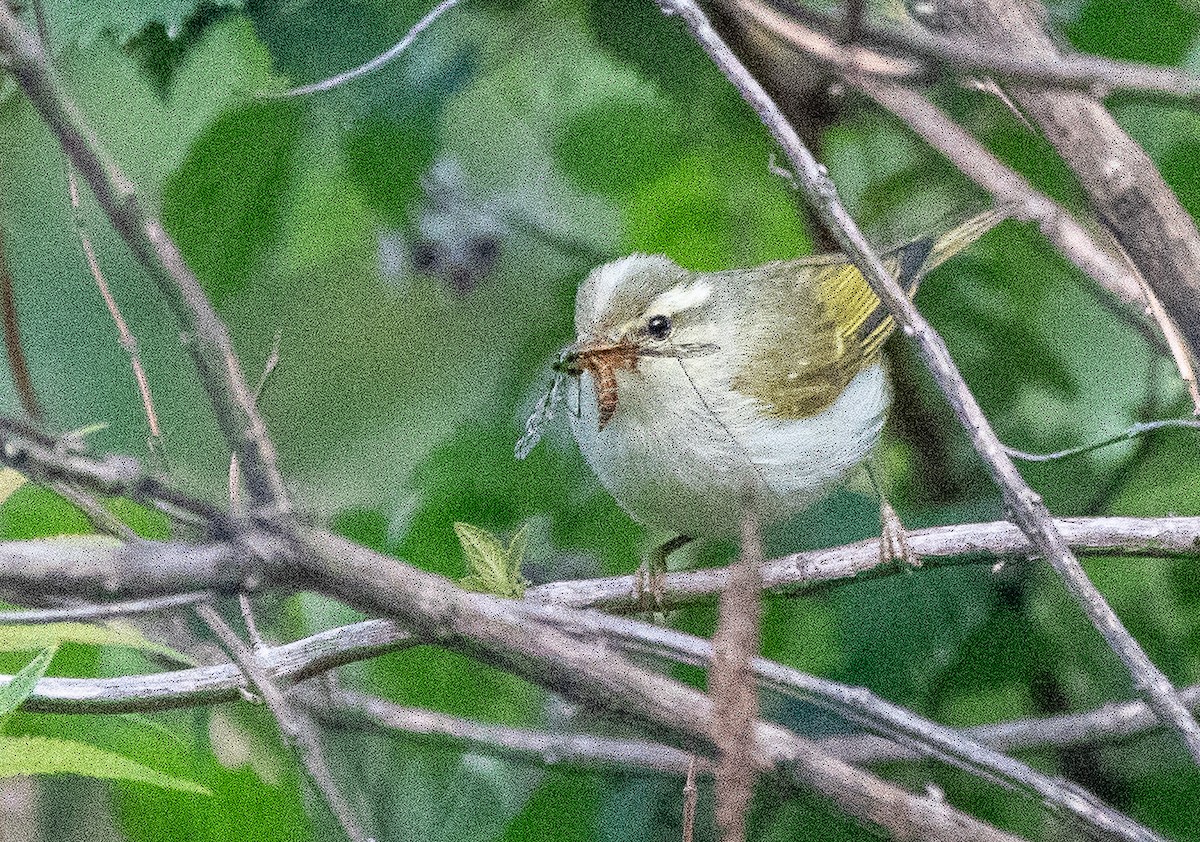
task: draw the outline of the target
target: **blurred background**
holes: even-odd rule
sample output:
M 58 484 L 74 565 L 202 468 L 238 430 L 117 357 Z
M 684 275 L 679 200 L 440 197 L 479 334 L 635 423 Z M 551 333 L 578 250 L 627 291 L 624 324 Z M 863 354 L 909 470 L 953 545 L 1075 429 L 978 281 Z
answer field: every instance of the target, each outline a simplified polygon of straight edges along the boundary
M 795 191 L 770 167 L 773 146 L 751 113 L 683 32 L 646 0 L 466 0 L 384 70 L 329 92 L 278 101 L 259 97 L 341 72 L 387 49 L 430 7 L 410 0 L 151 0 L 135 4 L 56 0 L 45 5 L 59 78 L 173 235 L 229 325 L 249 378 L 257 377 L 278 337 L 279 364 L 261 403 L 299 506 L 353 539 L 454 578 L 467 572 L 451 524 L 462 520 L 504 535 L 531 523 L 529 578 L 539 581 L 631 571 L 662 537 L 634 526 L 593 479 L 565 430 L 554 428 L 523 463 L 512 455 L 557 349 L 572 338 L 573 291 L 591 266 L 633 252 L 664 253 L 694 270 L 745 266 L 826 249 Z M 764 654 L 799 668 L 861 686 L 955 727 L 1082 709 L 1135 696 L 1123 671 L 1044 565 L 1015 565 L 998 572 L 977 565 L 897 576 L 769 603 L 764 626 Z M 1088 443 L 1149 418 L 1186 416 L 1190 409 L 1169 361 L 1108 308 L 1031 227 L 1011 220 L 925 281 L 916 302 L 943 335 L 1004 442 L 1042 452 Z M 14 717 L 9 731 L 72 735 L 205 785 L 213 798 L 69 777 L 37 782 L 35 839 L 333 839 L 266 713 L 246 704 L 139 716 Z M 681 781 L 664 775 L 593 773 L 502 761 L 367 728 L 326 732 L 342 787 L 381 840 L 678 840 Z M 94 449 L 148 455 L 147 424 L 124 350 L 82 257 L 58 146 L 10 80 L 0 81 L 0 221 L 34 385 L 56 431 L 106 424 L 88 438 Z M 775 84 L 863 227 L 885 246 L 951 223 L 988 206 L 988 198 L 896 121 L 859 98 L 818 84 L 788 87 Z M 79 216 L 140 347 L 166 438 L 154 458 L 193 492 L 223 501 L 229 460 L 164 302 L 85 194 Z M 908 527 L 1002 518 L 1000 499 L 909 345 L 890 343 L 897 407 L 880 450 L 889 495 Z M 1176 432 L 1146 437 L 1079 458 L 1021 469 L 1055 514 L 1200 514 L 1194 435 Z M 344 682 L 401 702 L 494 722 L 619 732 L 513 678 L 446 652 L 420 648 L 341 669 Z M 1158 734 L 1103 747 L 1026 753 L 1025 760 L 1076 779 L 1120 809 L 1179 839 L 1200 838 L 1200 777 L 1173 736 Z M 1193 561 L 1104 558 L 1087 566 L 1132 631 L 1178 685 L 1200 680 L 1200 588 Z M 1200 70 L 1200 9 L 1194 2 L 1081 0 L 1050 6 L 1061 40 L 1084 52 Z M 1068 207 L 1083 208 L 1078 187 L 1047 145 L 994 97 L 946 83 L 931 94 L 1000 157 Z M 1112 109 L 1194 214 L 1200 209 L 1200 113 L 1124 97 Z M 905 763 L 881 771 L 918 790 L 933 782 L 958 806 L 1034 839 L 1062 829 L 1030 802 L 931 763 Z M 845 490 L 767 536 L 771 554 L 832 545 L 878 534 L 874 500 Z M 869 838 L 817 804 L 763 794 L 753 816 L 756 840 Z M 0 536 L 12 539 L 87 530 L 81 514 L 47 492 L 26 486 L 0 507 Z M 274 639 L 293 639 L 357 616 L 324 600 L 300 595 L 266 605 L 263 619 Z M 150 669 L 139 654 L 68 643 L 51 673 L 88 676 Z M 765 698 L 764 713 L 810 736 L 843 727 L 796 703 Z M 735 548 L 714 543 L 678 555 L 681 565 L 724 564 Z M 676 627 L 711 635 L 716 609 L 702 606 L 673 616 Z M 167 534 L 162 520 L 124 505 L 120 512 L 151 538 Z M 0 378 L 2 409 L 21 412 L 8 378 Z M 761 68 L 787 59 L 746 42 Z M 699 838 L 713 838 L 704 787 Z M 0 654 L 2 672 L 18 669 L 22 658 Z M 703 675 L 681 669 L 679 677 L 703 687 Z

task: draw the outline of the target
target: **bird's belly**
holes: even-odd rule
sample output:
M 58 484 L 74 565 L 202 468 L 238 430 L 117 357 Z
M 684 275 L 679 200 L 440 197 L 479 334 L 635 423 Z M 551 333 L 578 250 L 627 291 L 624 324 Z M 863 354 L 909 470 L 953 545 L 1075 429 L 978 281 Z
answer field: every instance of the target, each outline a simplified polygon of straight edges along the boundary
M 751 507 L 766 526 L 793 516 L 828 491 L 868 454 L 881 430 L 889 399 L 886 375 L 878 364 L 860 373 L 832 406 L 814 416 L 797 420 L 779 420 L 764 415 L 758 402 L 729 390 L 696 388 L 695 381 L 674 382 L 670 377 L 630 372 L 618 387 L 617 411 L 601 431 L 592 383 L 585 373 L 579 392 L 579 404 L 571 413 L 571 426 L 582 452 L 599 479 L 631 517 L 646 525 L 693 536 L 735 535 L 746 507 Z M 721 402 L 702 399 L 701 393 L 726 396 Z

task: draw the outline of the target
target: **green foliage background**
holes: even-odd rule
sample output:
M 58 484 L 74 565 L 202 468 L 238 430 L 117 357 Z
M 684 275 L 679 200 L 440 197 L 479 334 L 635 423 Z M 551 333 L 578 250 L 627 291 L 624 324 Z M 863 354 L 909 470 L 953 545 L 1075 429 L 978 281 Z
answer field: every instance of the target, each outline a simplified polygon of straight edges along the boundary
M 573 290 L 593 263 L 634 251 L 666 253 L 692 269 L 725 268 L 807 253 L 815 241 L 795 194 L 767 168 L 772 146 L 747 109 L 674 23 L 640 0 L 472 0 L 435 25 L 400 62 L 333 92 L 285 102 L 257 97 L 344 71 L 390 46 L 428 9 L 424 3 L 371 0 L 56 2 L 46 4 L 58 77 L 170 230 L 230 325 L 247 370 L 259 369 L 279 334 L 281 362 L 262 405 L 301 504 L 355 539 L 455 578 L 466 572 L 454 521 L 508 535 L 530 520 L 528 577 L 540 580 L 632 570 L 658 536 L 635 528 L 589 475 L 568 436 L 553 432 L 524 463 L 511 456 L 554 351 L 570 338 Z M 764 631 L 766 655 L 857 685 L 956 726 L 1083 709 L 1133 695 L 1123 671 L 1042 565 L 1018 565 L 997 573 L 975 566 L 895 577 L 770 604 Z M 1142 339 L 1097 304 L 1086 283 L 1028 227 L 1011 221 L 926 281 L 917 302 L 943 334 L 1004 441 L 1030 451 L 1087 443 L 1144 418 L 1184 415 L 1181 387 Z M 128 840 L 333 838 L 264 712 L 244 706 L 130 717 L 12 716 L 8 733 L 78 738 L 209 789 L 211 797 L 127 783 L 50 780 L 42 798 L 46 839 L 90 839 L 98 822 Z M 381 840 L 678 840 L 680 782 L 647 774 L 604 775 L 515 764 L 372 732 L 333 731 L 329 739 L 343 787 Z M 146 454 L 146 427 L 125 356 L 80 254 L 57 145 L 9 80 L 0 87 L 0 220 L 37 388 L 59 430 L 108 423 L 91 441 L 99 449 Z M 893 120 L 850 97 L 821 140 L 821 154 L 855 215 L 887 242 L 955 221 L 987 199 Z M 221 499 L 228 460 L 166 308 L 88 198 L 79 214 L 141 347 L 165 431 L 167 465 L 195 491 Z M 893 372 L 902 408 L 882 448 L 894 503 L 909 526 L 1002 517 L 998 497 L 909 347 L 893 342 Z M 1175 432 L 1024 471 L 1056 513 L 1200 513 L 1194 438 Z M 445 652 L 420 648 L 342 670 L 347 680 L 398 701 L 494 722 L 613 729 L 508 676 Z M 1033 764 L 1074 777 L 1118 807 L 1178 839 L 1200 838 L 1200 777 L 1172 736 L 1155 735 L 1101 748 L 1027 753 Z M 1087 566 L 1136 635 L 1178 684 L 1200 680 L 1200 591 L 1193 561 L 1105 559 Z M 1053 7 L 1060 34 L 1083 51 L 1200 70 L 1200 15 L 1192 2 L 1081 0 Z M 472 289 L 408 269 L 404 249 L 429 213 L 420 178 L 444 159 L 457 161 L 467 183 L 437 244 L 478 223 L 500 235 L 498 262 Z M 1080 191 L 1046 146 L 992 98 L 945 85 L 935 95 L 998 154 L 1059 200 L 1078 207 Z M 1200 114 L 1126 98 L 1113 106 L 1123 126 L 1148 149 L 1189 210 L 1200 213 Z M 918 790 L 933 781 L 955 804 L 1034 839 L 1053 835 L 1057 821 L 1027 801 L 927 762 L 882 770 Z M 773 552 L 833 544 L 875 534 L 873 502 L 845 491 L 768 536 Z M 867 839 L 819 805 L 764 794 L 754 813 L 754 839 Z M 0 535 L 10 538 L 86 532 L 86 520 L 51 494 L 26 486 L 0 507 Z M 144 653 L 67 641 L 53 660 L 51 675 L 105 675 L 152 668 Z M 354 616 L 315 597 L 294 597 L 273 613 L 274 634 L 290 639 Z M 842 728 L 799 703 L 766 698 L 767 713 L 808 735 Z M 680 628 L 710 634 L 714 611 L 704 607 L 677 616 Z M 125 506 L 119 511 L 147 535 L 164 535 L 164 523 Z M 731 546 L 695 550 L 688 564 L 723 562 Z M 30 659 L 2 653 L 0 669 L 12 674 Z M 0 394 L 7 412 L 19 411 L 7 382 Z

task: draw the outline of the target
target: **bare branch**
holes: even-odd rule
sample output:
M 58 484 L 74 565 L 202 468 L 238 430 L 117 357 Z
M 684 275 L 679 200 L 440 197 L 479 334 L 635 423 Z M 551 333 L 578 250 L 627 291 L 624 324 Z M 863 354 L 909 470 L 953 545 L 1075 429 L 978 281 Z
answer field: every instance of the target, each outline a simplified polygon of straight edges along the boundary
M 88 536 L 67 539 L 0 542 L 0 587 L 16 592 L 77 598 L 95 602 L 164 596 L 200 589 L 231 593 L 246 584 L 294 586 L 288 575 L 270 567 L 261 571 L 248 556 L 238 565 L 239 551 L 229 540 L 200 543 L 140 541 L 124 544 Z M 1090 553 L 1121 556 L 1194 557 L 1200 549 L 1200 517 L 1150 518 L 1101 517 L 1057 519 L 1054 524 L 1072 548 Z M 926 575 L 940 567 L 981 564 L 1027 563 L 1035 550 L 1027 537 L 1011 523 L 1002 521 L 934 527 L 908 532 L 909 547 L 924 560 L 920 570 L 903 570 L 908 575 Z M 879 563 L 877 538 L 848 545 L 789 555 L 765 562 L 761 570 L 765 589 L 776 596 L 789 596 L 848 581 L 886 577 L 902 571 L 898 566 Z M 629 612 L 639 609 L 637 575 L 549 583 L 527 590 L 525 601 L 535 604 Z M 715 598 L 725 586 L 730 572 L 725 567 L 669 573 L 663 579 L 664 605 L 671 609 Z
M 1005 752 L 1022 749 L 1052 747 L 1061 748 L 1119 740 L 1161 729 L 1162 725 L 1144 701 L 1128 701 L 1110 704 L 1089 712 L 1059 716 L 1025 719 L 973 727 L 962 731 L 963 735 Z M 922 754 L 875 735 L 861 735 L 828 738 L 819 742 L 822 746 L 848 762 L 863 764 L 918 758 Z M 1194 711 L 1200 708 L 1200 684 L 1179 690 L 1180 698 Z
M 313 783 L 321 794 L 335 819 L 352 842 L 367 842 L 367 835 L 360 827 L 350 808 L 334 782 L 318 738 L 310 724 L 295 710 L 263 666 L 257 661 L 256 656 L 240 639 L 211 604 L 204 603 L 196 607 L 196 613 L 217 638 L 221 645 L 237 664 L 253 690 L 261 697 L 277 724 L 283 738 L 295 751 Z
M 119 343 L 128 356 L 149 428 L 149 444 L 151 453 L 163 453 L 163 438 L 147 375 L 142 362 L 137 340 L 130 330 L 118 305 L 112 294 L 98 261 L 90 238 L 80 219 L 80 202 L 77 178 L 74 167 L 67 162 L 68 192 L 76 231 L 89 269 L 117 330 Z
M 721 592 L 718 623 L 713 639 L 714 658 L 709 674 L 709 693 L 715 704 L 713 740 L 718 750 L 718 763 L 714 774 L 715 820 L 721 842 L 743 842 L 746 838 L 746 824 L 757 771 L 755 767 L 754 726 L 759 716 L 758 691 L 750 666 L 759 653 L 762 588 L 761 569 L 764 555 L 758 523 L 752 512 L 743 515 L 741 556 L 732 567 L 725 587 Z
M 21 625 L 69 622 L 92 622 L 109 619 L 169 611 L 180 607 L 191 606 L 214 599 L 214 594 L 207 591 L 198 591 L 143 599 L 59 608 L 32 610 L 0 611 L 0 625 Z
M 851 580 L 878 578 L 902 573 L 920 576 L 949 565 L 1026 563 L 1037 551 L 1022 530 L 1006 521 L 941 526 L 907 532 L 909 548 L 923 560 L 922 569 L 880 563 L 877 538 L 839 547 L 793 554 L 766 562 L 761 572 L 765 590 L 774 595 L 788 596 Z M 1107 555 L 1194 556 L 1200 549 L 1200 518 L 1137 518 L 1107 517 L 1056 519 L 1053 524 L 1070 546 L 1077 551 Z M 638 610 L 637 576 L 615 576 L 602 578 L 553 582 L 528 589 L 525 600 L 538 603 L 628 613 Z M 663 606 L 675 608 L 714 598 L 724 587 L 729 575 L 728 568 L 708 568 L 667 574 L 662 583 Z
M 157 508 L 171 516 L 189 523 L 206 526 L 225 535 L 233 534 L 235 528 L 225 513 L 211 504 L 181 492 L 162 480 L 145 472 L 137 460 L 130 457 L 112 455 L 99 459 L 79 452 L 78 446 L 46 435 L 33 427 L 13 419 L 0 417 L 0 461 L 47 485 L 62 481 L 97 494 L 127 497 Z
M 213 309 L 199 282 L 158 219 L 141 208 L 133 185 L 113 161 L 74 104 L 62 92 L 53 77 L 36 35 L 25 29 L 5 3 L 0 3 L 0 51 L 6 56 L 11 74 L 59 141 L 71 162 L 90 184 L 98 202 L 135 257 L 155 281 L 175 315 L 229 448 L 241 456 L 250 492 L 264 519 L 289 518 L 292 510 L 278 467 L 274 447 L 245 380 L 225 326 Z
M 399 56 L 410 46 L 420 34 L 444 14 L 463 0 L 443 0 L 438 5 L 418 21 L 406 34 L 402 39 L 383 53 L 357 67 L 315 83 L 296 87 L 280 93 L 260 93 L 261 98 L 273 99 L 298 97 L 333 89 L 379 70 Z
M 923 756 L 935 758 L 988 780 L 1037 796 L 1049 806 L 1091 828 L 1118 839 L 1161 839 L 1158 835 L 1106 805 L 1091 794 L 1069 781 L 1046 775 L 971 740 L 961 734 L 878 697 L 866 690 L 813 676 L 758 657 L 751 665 L 760 687 L 814 704 L 878 735 L 885 732 L 890 740 L 905 746 Z M 713 643 L 698 637 L 626 618 L 554 609 L 542 609 L 531 613 L 555 620 L 560 627 L 587 640 L 603 640 L 630 652 L 675 660 L 698 666 L 711 666 L 715 659 Z
M 42 679 L 28 703 L 29 709 L 49 713 L 105 713 L 158 710 L 170 707 L 187 707 L 236 700 L 248 686 L 234 665 L 227 664 L 158 674 L 107 679 Z M 1056 747 L 1091 744 L 1160 730 L 1163 726 L 1142 700 L 1115 703 L 1084 713 L 998 723 L 965 729 L 962 735 L 1001 751 L 1046 746 Z M 265 648 L 256 654 L 275 680 L 289 685 L 336 667 L 402 649 L 419 642 L 391 621 L 373 620 L 333 629 L 282 646 Z M 928 751 L 913 751 L 874 735 L 827 738 L 822 745 L 849 762 L 860 763 L 928 756 Z M 1194 709 L 1200 707 L 1200 684 L 1181 690 L 1181 697 Z M 32 611 L 8 614 L 38 614 Z
M 837 65 L 844 71 L 866 73 L 899 81 L 917 81 L 938 71 L 992 76 L 1007 81 L 1033 82 L 1065 88 L 1077 88 L 1102 97 L 1116 91 L 1131 91 L 1194 105 L 1200 104 L 1200 76 L 1175 68 L 1128 62 L 1075 53 L 1048 56 L 1009 51 L 964 32 L 951 39 L 914 26 L 878 26 L 860 18 L 853 30 L 855 38 L 846 39 L 847 22 L 844 16 L 826 13 L 792 0 L 731 0 L 720 3 L 720 7 L 772 32 L 804 50 L 812 58 Z M 842 41 L 841 49 L 832 49 L 828 44 Z
M 1076 558 L 1060 536 L 1041 497 L 1029 487 L 1014 466 L 961 375 L 942 338 L 922 316 L 880 260 L 842 204 L 826 169 L 812 156 L 774 102 L 714 30 L 703 12 L 692 0 L 658 0 L 664 11 L 679 16 L 721 72 L 734 84 L 787 155 L 805 197 L 907 335 L 913 338 L 925 363 L 954 410 L 1000 490 L 1013 520 L 1029 537 L 1036 550 L 1053 566 L 1076 601 L 1129 671 L 1138 690 L 1183 739 L 1194 760 L 1200 764 L 1200 726 L 1178 699 L 1169 680 L 1153 663 L 1084 573 Z M 1200 311 L 1200 296 L 1196 296 L 1193 305 Z
M 44 412 L 33 384 L 20 333 L 19 315 L 15 291 L 15 282 L 9 269 L 4 247 L 4 232 L 0 229 L 0 312 L 2 316 L 4 340 L 9 369 L 16 393 L 26 417 L 34 423 L 41 423 L 44 418 Z
M 1200 231 L 1142 148 L 1126 133 L 1098 100 L 1088 94 L 1013 82 L 1007 89 L 1029 118 L 1036 123 L 1073 172 L 1099 214 L 1187 338 L 1194 360 L 1200 351 L 1200 285 L 1194 270 L 1200 263 Z M 1044 28 L 1045 11 L 1041 4 L 1026 0 L 939 0 L 937 25 L 954 37 L 961 34 L 990 42 L 994 51 L 1058 61 L 1062 56 Z M 1192 741 L 1193 754 L 1200 757 L 1200 735 Z
M 543 731 L 477 722 L 426 709 L 406 707 L 369 694 L 334 685 L 328 693 L 320 693 L 303 686 L 290 691 L 317 716 L 341 727 L 354 722 L 371 727 L 384 727 L 402 732 L 406 737 L 431 739 L 441 746 L 449 742 L 467 752 L 485 753 L 527 763 L 550 766 L 561 764 L 583 769 L 626 773 L 631 770 L 679 775 L 685 775 L 694 756 L 673 747 L 636 740 L 621 739 L 578 733 Z M 705 761 L 700 768 L 706 775 L 711 769 Z

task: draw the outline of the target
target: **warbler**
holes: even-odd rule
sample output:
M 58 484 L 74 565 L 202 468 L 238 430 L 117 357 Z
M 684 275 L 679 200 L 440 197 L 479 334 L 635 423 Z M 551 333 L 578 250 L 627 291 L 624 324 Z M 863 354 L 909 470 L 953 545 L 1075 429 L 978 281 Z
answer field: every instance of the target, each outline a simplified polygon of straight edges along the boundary
M 633 255 L 598 267 L 580 284 L 575 303 L 576 340 L 562 352 L 556 365 L 560 375 L 577 380 L 567 391 L 570 430 L 599 480 L 634 520 L 681 536 L 660 548 L 659 566 L 668 552 L 691 538 L 735 535 L 748 508 L 766 527 L 790 518 L 830 491 L 869 455 L 880 435 L 892 397 L 880 350 L 895 324 L 857 268 L 840 253 L 773 262 L 754 268 L 709 272 L 691 272 L 664 256 Z M 921 237 L 882 254 L 883 263 L 912 295 L 924 275 L 975 241 L 1007 216 L 1005 211 L 991 209 L 940 235 Z M 542 419 L 531 419 L 525 450 L 560 396 L 551 393 L 541 408 Z

